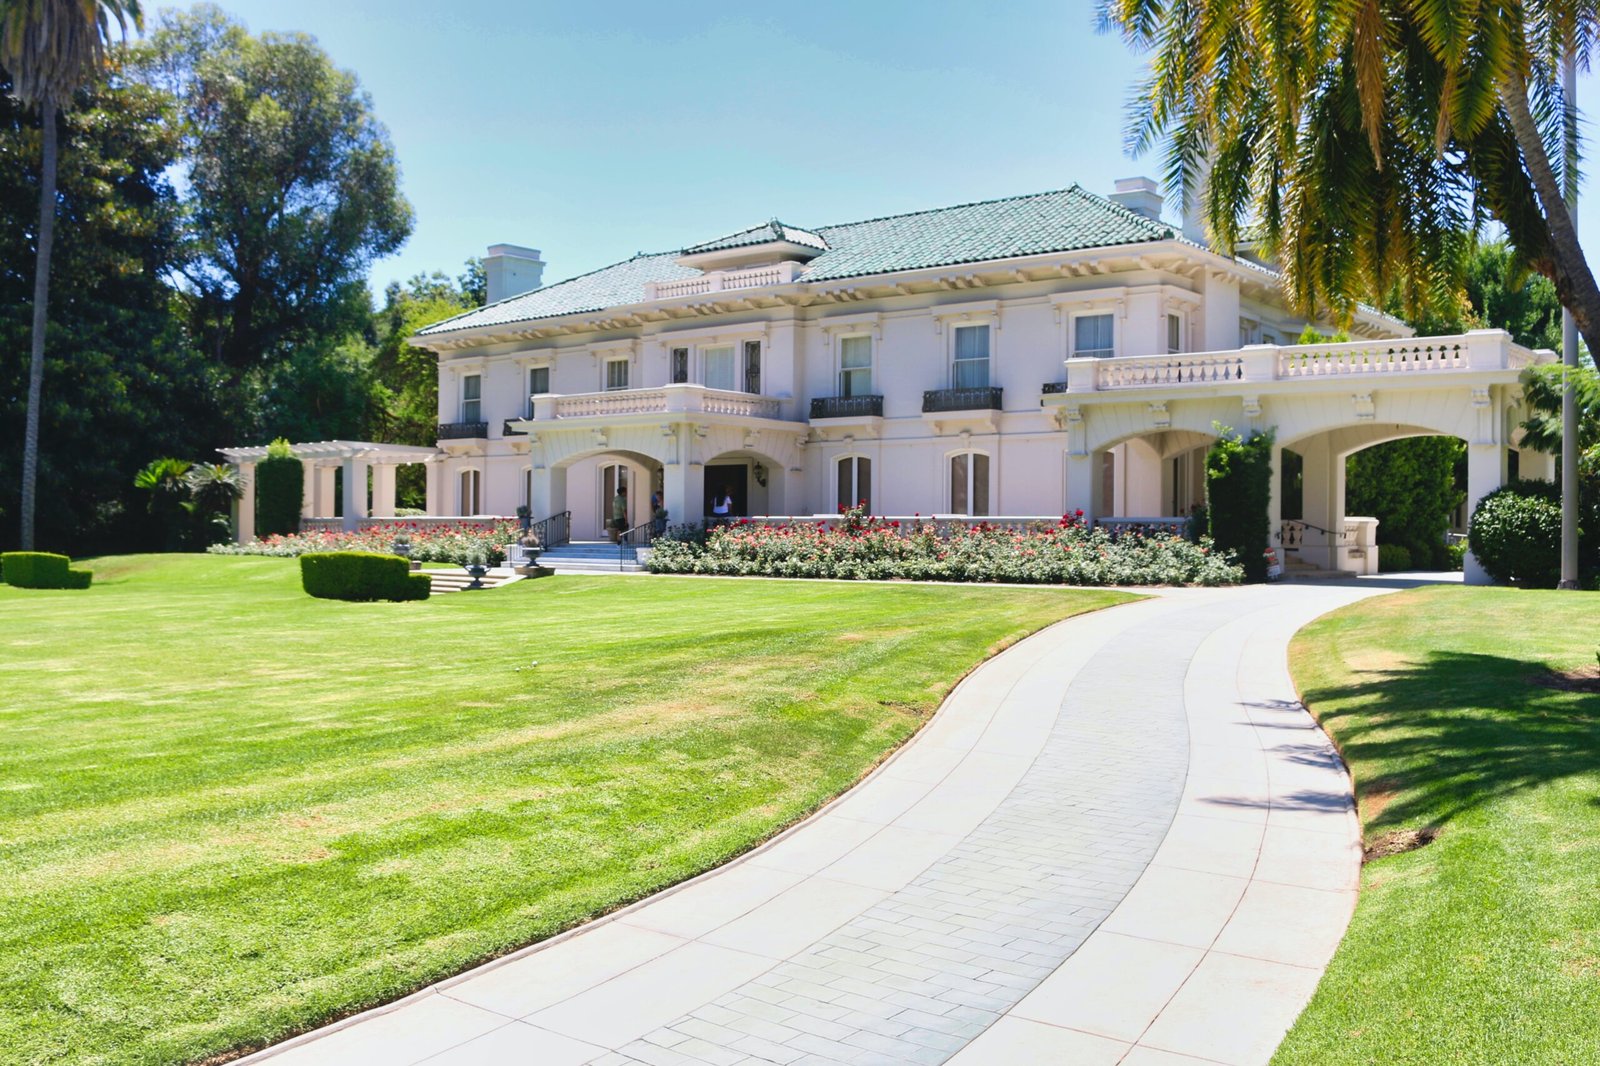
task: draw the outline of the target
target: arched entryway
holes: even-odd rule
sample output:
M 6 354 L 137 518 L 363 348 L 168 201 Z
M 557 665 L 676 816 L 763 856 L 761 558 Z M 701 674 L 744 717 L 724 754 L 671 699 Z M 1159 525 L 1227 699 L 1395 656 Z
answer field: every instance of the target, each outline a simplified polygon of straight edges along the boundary
M 729 517 L 780 515 L 789 514 L 789 476 L 784 467 L 772 457 L 751 449 L 741 449 L 717 454 L 704 462 L 704 514 L 709 517 L 719 517 L 718 505 L 723 500 L 729 501 Z

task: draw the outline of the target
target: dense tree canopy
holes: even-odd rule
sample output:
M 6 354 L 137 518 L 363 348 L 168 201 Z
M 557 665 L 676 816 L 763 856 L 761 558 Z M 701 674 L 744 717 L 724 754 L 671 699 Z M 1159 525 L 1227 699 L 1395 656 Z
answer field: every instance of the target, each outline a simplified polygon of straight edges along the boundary
M 339 69 L 313 39 L 303 34 L 251 34 L 214 7 L 202 5 L 187 13 L 169 13 L 133 57 L 141 76 L 170 92 L 177 101 L 184 173 L 185 257 L 182 268 L 196 342 L 237 374 L 286 360 L 306 346 L 320 347 L 362 325 L 369 308 L 365 273 L 373 260 L 397 250 L 410 234 L 413 213 L 399 190 L 399 168 L 388 136 L 353 74 Z

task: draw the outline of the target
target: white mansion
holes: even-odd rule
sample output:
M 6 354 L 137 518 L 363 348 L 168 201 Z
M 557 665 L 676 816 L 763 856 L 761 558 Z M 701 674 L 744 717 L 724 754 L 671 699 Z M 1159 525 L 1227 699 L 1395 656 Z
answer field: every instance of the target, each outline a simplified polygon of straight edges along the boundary
M 506 244 L 489 249 L 489 305 L 426 328 L 411 341 L 438 354 L 440 407 L 437 450 L 338 442 L 296 447 L 308 464 L 307 516 L 331 515 L 331 466 L 343 463 L 349 487 L 373 464 L 371 516 L 393 514 L 393 463 L 426 462 L 430 515 L 510 514 L 525 504 L 535 520 L 569 511 L 574 539 L 600 537 L 617 485 L 629 487 L 630 524 L 647 522 L 652 493 L 661 492 L 673 523 L 700 521 L 714 496 L 731 495 L 736 515 L 817 515 L 863 499 L 875 514 L 1055 516 L 1080 510 L 1093 519 L 1186 515 L 1202 499 L 1203 455 L 1217 425 L 1276 430 L 1278 446 L 1303 457 L 1302 557 L 1320 566 L 1358 569 L 1371 531 L 1346 526 L 1343 459 L 1356 450 L 1404 436 L 1447 433 L 1469 444 L 1469 505 L 1519 465 L 1522 474 L 1548 474 L 1548 456 L 1516 452 L 1520 369 L 1549 356 L 1517 347 L 1499 330 L 1425 339 L 1378 311 L 1358 311 L 1348 343 L 1294 345 L 1307 321 L 1291 312 L 1269 264 L 1211 251 L 1196 227 L 1163 224 L 1155 183 L 1131 178 L 1107 198 L 1076 188 L 835 225 L 799 228 L 776 220 L 673 252 L 644 255 L 542 288 L 539 252 Z M 346 493 L 345 522 L 360 521 L 369 502 Z M 245 469 L 263 450 L 224 450 Z M 1275 497 L 1273 529 L 1285 518 Z

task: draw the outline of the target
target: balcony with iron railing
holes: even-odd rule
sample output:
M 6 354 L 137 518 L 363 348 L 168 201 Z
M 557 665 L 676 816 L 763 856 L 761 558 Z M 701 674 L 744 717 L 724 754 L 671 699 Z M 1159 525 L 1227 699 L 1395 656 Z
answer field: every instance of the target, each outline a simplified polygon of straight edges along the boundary
M 437 426 L 437 440 L 447 440 L 487 439 L 488 435 L 488 428 L 489 424 L 485 421 L 442 423 Z
M 813 398 L 810 402 L 810 420 L 881 418 L 883 414 L 883 397 L 879 395 L 856 395 Z
M 969 411 L 1002 411 L 1002 388 L 993 386 L 925 390 L 921 410 L 926 414 L 935 413 Z
M 1254 345 L 1223 351 L 1066 360 L 1067 380 L 1042 385 L 1042 404 L 1063 403 L 1068 392 L 1081 399 L 1083 394 L 1148 390 L 1214 390 L 1270 382 L 1376 379 L 1423 382 L 1482 375 L 1486 372 L 1518 372 L 1529 366 L 1555 360 L 1554 352 L 1530 350 L 1512 342 L 1505 331 L 1485 330 L 1456 335 L 1302 345 Z

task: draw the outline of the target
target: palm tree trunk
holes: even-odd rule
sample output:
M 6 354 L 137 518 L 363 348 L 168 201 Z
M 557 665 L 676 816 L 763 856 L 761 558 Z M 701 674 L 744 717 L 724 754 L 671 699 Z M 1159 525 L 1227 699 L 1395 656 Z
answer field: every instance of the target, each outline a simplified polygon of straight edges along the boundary
M 42 140 L 40 214 L 36 251 L 36 267 L 31 344 L 31 351 L 22 476 L 20 547 L 30 551 L 34 546 L 39 448 L 39 429 L 44 369 L 49 278 L 57 193 L 57 110 L 55 103 L 47 98 L 41 103 Z
M 1503 81 L 1500 96 L 1547 222 L 1555 266 L 1553 281 L 1561 303 L 1572 315 L 1591 352 L 1600 352 L 1600 290 L 1583 252 L 1561 188 L 1554 174 L 1546 148 L 1528 104 L 1526 83 L 1520 74 L 1514 74 Z

